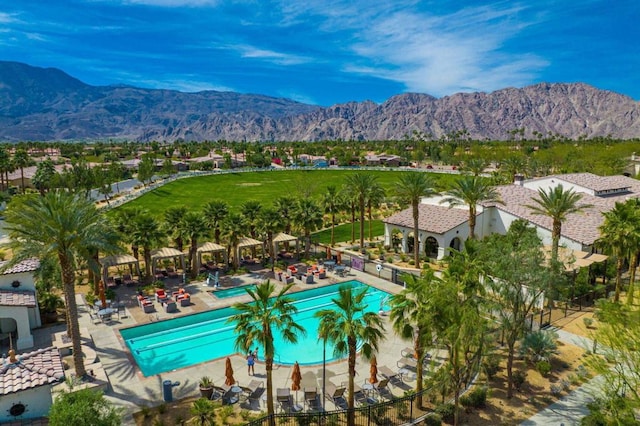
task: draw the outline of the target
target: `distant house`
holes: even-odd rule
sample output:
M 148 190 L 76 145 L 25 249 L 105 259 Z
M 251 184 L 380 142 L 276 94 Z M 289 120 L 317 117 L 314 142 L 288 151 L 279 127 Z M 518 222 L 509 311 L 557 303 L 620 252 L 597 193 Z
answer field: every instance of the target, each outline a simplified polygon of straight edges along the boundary
M 365 156 L 365 164 L 368 166 L 376 166 L 397 167 L 402 164 L 402 157 L 395 155 L 380 154 L 376 154 L 370 153 Z
M 41 321 L 33 272 L 38 269 L 40 262 L 36 259 L 28 259 L 0 272 L 0 342 L 4 342 L 11 335 L 17 349 L 20 350 L 34 346 L 34 340 L 30 330 L 41 326 Z M 0 271 L 3 266 L 8 262 L 0 262 Z
M 64 369 L 58 349 L 54 347 L 51 347 L 17 355 L 13 349 L 9 351 L 9 356 L 2 359 L 2 365 L 0 365 L 0 424 L 18 421 L 41 418 L 47 415 L 52 404 L 52 397 L 51 386 L 65 380 Z

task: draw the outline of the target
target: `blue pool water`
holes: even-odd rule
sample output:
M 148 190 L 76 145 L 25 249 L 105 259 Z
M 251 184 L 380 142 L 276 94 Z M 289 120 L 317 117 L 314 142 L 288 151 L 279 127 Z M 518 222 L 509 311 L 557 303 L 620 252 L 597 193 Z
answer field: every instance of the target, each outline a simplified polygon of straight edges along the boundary
M 236 313 L 235 309 L 229 307 L 120 330 L 121 335 L 145 377 L 189 366 L 227 356 L 237 352 L 235 345 L 234 323 L 227 323 L 227 319 Z M 317 332 L 319 320 L 314 317 L 315 312 L 335 306 L 331 299 L 336 297 L 339 288 L 345 286 L 355 288 L 368 287 L 365 302 L 368 306 L 368 311 L 376 312 L 380 309 L 380 305 L 388 299 L 389 294 L 355 280 L 324 287 L 319 287 L 289 295 L 299 310 L 293 319 L 306 330 L 306 336 L 299 336 L 297 344 L 283 343 L 278 333 L 274 343 L 276 351 L 275 362 L 282 364 L 292 364 L 297 361 L 302 365 L 317 364 L 322 363 L 323 341 L 318 339 Z M 327 361 L 335 360 L 332 347 L 328 344 L 326 353 Z M 259 350 L 259 358 L 264 353 Z
M 247 294 L 246 289 L 256 287 L 253 285 L 244 285 L 242 286 L 219 290 L 212 291 L 211 293 L 216 297 L 220 299 L 230 298 Z

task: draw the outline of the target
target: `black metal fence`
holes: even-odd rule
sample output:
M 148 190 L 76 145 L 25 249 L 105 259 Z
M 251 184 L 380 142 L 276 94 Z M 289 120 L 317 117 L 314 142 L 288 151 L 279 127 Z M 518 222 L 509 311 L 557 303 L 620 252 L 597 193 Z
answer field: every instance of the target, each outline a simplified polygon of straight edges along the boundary
M 418 407 L 417 400 L 417 392 L 403 397 L 375 404 L 358 407 L 351 410 L 321 411 L 316 412 L 282 413 L 277 413 L 272 416 L 265 416 L 247 423 L 250 426 L 268 426 L 273 419 L 276 425 L 310 425 L 339 426 L 347 424 L 347 416 L 350 411 L 354 412 L 355 426 L 375 426 L 413 424 L 432 410 Z M 426 389 L 421 392 L 425 401 L 430 390 Z

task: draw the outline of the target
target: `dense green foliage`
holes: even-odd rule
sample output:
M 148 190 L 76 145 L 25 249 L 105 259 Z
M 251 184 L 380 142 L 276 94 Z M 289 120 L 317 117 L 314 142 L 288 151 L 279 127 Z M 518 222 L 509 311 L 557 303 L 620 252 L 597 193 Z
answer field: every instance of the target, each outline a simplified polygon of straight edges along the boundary
M 114 407 L 106 400 L 101 392 L 97 392 L 90 389 L 81 389 L 62 393 L 54 402 L 51 407 L 48 418 L 50 426 L 117 426 L 121 424 L 121 417 L 120 410 Z

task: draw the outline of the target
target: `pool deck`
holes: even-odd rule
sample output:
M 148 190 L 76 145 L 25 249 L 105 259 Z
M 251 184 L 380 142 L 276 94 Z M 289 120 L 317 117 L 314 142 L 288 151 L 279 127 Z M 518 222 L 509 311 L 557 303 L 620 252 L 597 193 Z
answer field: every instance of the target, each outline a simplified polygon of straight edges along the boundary
M 173 388 L 173 400 L 199 396 L 198 381 L 203 376 L 209 376 L 215 384 L 222 384 L 225 379 L 225 358 L 220 359 L 148 377 L 144 377 L 133 361 L 118 332 L 120 328 L 129 327 L 150 322 L 227 306 L 237 302 L 250 300 L 248 295 L 223 299 L 218 299 L 208 293 L 212 288 L 201 282 L 194 282 L 183 287 L 192 295 L 192 306 L 178 308 L 178 312 L 167 313 L 155 302 L 156 312 L 146 314 L 137 306 L 135 289 L 120 286 L 116 291 L 119 298 L 126 306 L 126 317 L 116 318 L 109 324 L 94 324 L 89 315 L 89 308 L 80 294 L 78 297 L 80 326 L 89 332 L 93 340 L 98 357 L 108 377 L 109 386 L 105 394 L 111 402 L 125 409 L 124 424 L 133 424 L 132 413 L 139 411 L 141 406 L 154 406 L 163 403 L 162 384 L 165 380 L 181 383 Z M 390 293 L 398 293 L 402 287 L 353 269 L 347 276 L 340 278 L 331 273 L 325 278 L 313 284 L 303 284 L 297 281 L 291 291 L 298 291 L 355 279 Z M 411 346 L 411 342 L 402 340 L 393 333 L 386 333 L 387 338 L 382 342 L 377 355 L 378 366 L 386 366 L 395 371 L 403 348 Z M 240 385 L 247 385 L 253 378 L 266 382 L 264 363 L 258 360 L 255 367 L 255 376 L 248 375 L 245 357 L 239 354 L 230 356 L 234 371 L 234 377 Z M 321 395 L 322 389 L 323 365 L 301 366 L 302 378 L 301 387 L 315 387 Z M 338 385 L 348 380 L 346 360 L 326 364 L 326 379 Z M 273 390 L 290 387 L 292 367 L 275 365 L 273 373 Z M 264 273 L 255 273 L 233 278 L 227 285 L 240 285 L 261 282 L 265 277 Z M 358 356 L 356 383 L 362 385 L 369 376 L 370 364 Z M 415 380 L 410 373 L 406 381 L 390 387 L 392 394 L 399 396 L 415 386 Z M 253 401 L 253 407 L 242 403 L 242 408 L 266 411 L 265 401 Z M 384 315 L 386 330 L 392 330 L 388 318 Z M 334 409 L 334 405 L 325 399 L 327 410 Z M 166 290 L 174 291 L 178 288 L 176 284 Z M 434 354 L 434 360 L 438 362 L 440 354 Z M 298 400 L 302 399 L 303 392 L 299 391 Z

